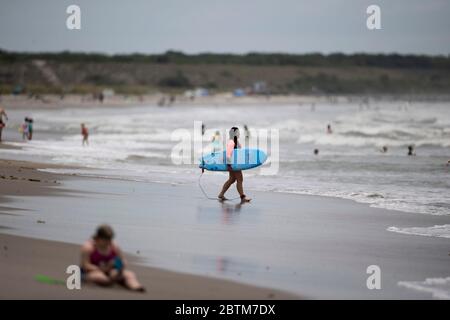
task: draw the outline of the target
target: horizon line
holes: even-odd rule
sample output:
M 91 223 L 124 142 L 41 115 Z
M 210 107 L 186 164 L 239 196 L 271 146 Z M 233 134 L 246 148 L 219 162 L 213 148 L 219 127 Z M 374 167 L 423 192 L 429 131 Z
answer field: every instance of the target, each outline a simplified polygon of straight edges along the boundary
M 327 57 L 328 56 L 338 55 L 349 56 L 361 55 L 376 56 L 411 56 L 437 58 L 450 58 L 450 53 L 446 54 L 411 53 L 387 52 L 371 52 L 357 51 L 350 53 L 339 51 L 326 53 L 317 51 L 312 51 L 300 53 L 279 51 L 248 51 L 240 53 L 234 52 L 216 52 L 212 51 L 186 52 L 174 49 L 169 49 L 163 52 L 152 52 L 154 53 L 137 51 L 133 52 L 118 52 L 114 53 L 102 51 L 83 51 L 61 50 L 48 51 L 32 50 L 28 50 L 24 51 L 20 50 L 11 50 L 0 47 L 0 53 L 17 54 L 75 54 L 100 55 L 112 57 L 117 56 L 131 56 L 135 55 L 152 56 L 164 55 L 169 53 L 180 54 L 187 56 L 212 55 L 221 55 L 244 56 L 253 54 L 258 55 L 286 55 L 297 56 L 320 55 Z

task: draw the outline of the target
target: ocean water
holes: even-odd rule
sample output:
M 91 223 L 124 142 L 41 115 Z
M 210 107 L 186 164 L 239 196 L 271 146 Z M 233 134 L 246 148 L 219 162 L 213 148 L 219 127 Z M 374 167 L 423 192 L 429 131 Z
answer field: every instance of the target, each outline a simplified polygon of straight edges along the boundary
M 243 124 L 249 126 L 251 139 L 258 137 L 259 145 L 269 153 L 269 162 L 261 168 L 245 172 L 245 187 L 249 190 L 258 190 L 329 196 L 355 200 L 372 206 L 414 213 L 437 215 L 450 215 L 450 166 L 445 165 L 450 158 L 450 103 L 404 102 L 373 102 L 368 105 L 350 103 L 328 104 L 324 103 L 280 106 L 196 106 L 178 105 L 170 107 L 148 106 L 144 107 L 44 110 L 22 110 L 10 113 L 11 120 L 5 136 L 14 136 L 17 141 L 8 143 L 23 149 L 2 149 L 2 157 L 29 159 L 90 168 L 69 171 L 87 175 L 112 176 L 125 179 L 183 184 L 197 184 L 200 172 L 197 159 L 204 153 L 211 152 L 211 136 L 219 129 L 222 139 L 231 126 L 239 126 L 244 136 Z M 35 119 L 34 141 L 21 142 L 16 128 L 25 114 Z M 216 196 L 226 174 L 207 172 L 200 181 L 210 196 Z M 201 148 L 194 149 L 191 154 L 192 164 L 176 164 L 182 159 L 180 154 L 174 154 L 174 149 L 180 142 L 180 137 L 191 140 L 192 146 L 201 144 Z M 86 123 L 90 131 L 90 146 L 81 146 L 80 123 Z M 444 225 L 438 234 L 432 229 L 419 232 L 446 237 L 450 235 L 449 225 Z M 276 132 L 279 138 L 278 149 L 274 138 L 264 147 L 263 130 L 269 135 Z M 407 145 L 415 145 L 416 156 L 407 156 Z M 206 126 L 206 133 L 202 137 L 200 127 L 199 120 Z M 328 135 L 326 128 L 329 123 L 334 133 Z M 389 147 L 385 154 L 380 151 L 383 146 Z M 317 147 L 319 155 L 312 154 Z

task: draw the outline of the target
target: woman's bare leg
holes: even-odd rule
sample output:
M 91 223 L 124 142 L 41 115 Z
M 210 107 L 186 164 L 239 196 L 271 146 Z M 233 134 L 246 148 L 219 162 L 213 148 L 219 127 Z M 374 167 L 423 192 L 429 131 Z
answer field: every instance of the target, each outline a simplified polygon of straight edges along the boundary
M 239 171 L 235 172 L 235 174 L 237 182 L 237 186 L 236 184 L 237 190 L 238 192 L 241 197 L 244 196 L 245 196 L 243 189 L 243 178 L 242 171 Z
M 222 190 L 219 195 L 218 197 L 220 198 L 224 198 L 224 195 L 231 185 L 236 181 L 235 172 L 231 171 L 229 171 L 229 178 L 224 184 Z
M 237 171 L 236 170 L 235 175 L 237 182 L 237 190 L 240 196 L 242 201 L 249 201 L 252 199 L 246 198 L 243 188 L 243 176 L 242 171 Z

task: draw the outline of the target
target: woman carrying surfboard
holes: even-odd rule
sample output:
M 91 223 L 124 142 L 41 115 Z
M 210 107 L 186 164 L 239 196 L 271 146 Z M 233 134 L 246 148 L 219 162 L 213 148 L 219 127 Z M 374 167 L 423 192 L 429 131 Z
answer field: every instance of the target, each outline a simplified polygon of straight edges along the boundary
M 248 202 L 252 199 L 247 198 L 243 190 L 243 175 L 241 170 L 233 171 L 231 164 L 231 159 L 234 149 L 242 148 L 238 140 L 240 135 L 239 129 L 236 127 L 232 127 L 229 132 L 229 136 L 230 140 L 228 142 L 226 148 L 226 152 L 227 168 L 229 172 L 229 176 L 228 180 L 224 184 L 222 190 L 218 196 L 219 199 L 223 201 L 226 200 L 225 193 L 233 183 L 237 182 L 237 190 L 240 196 L 242 202 Z

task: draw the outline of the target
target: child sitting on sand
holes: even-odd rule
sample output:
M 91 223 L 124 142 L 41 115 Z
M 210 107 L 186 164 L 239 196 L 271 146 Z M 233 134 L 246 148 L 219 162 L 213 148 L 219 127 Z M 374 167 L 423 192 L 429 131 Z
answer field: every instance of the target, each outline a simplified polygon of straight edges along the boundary
M 145 292 L 144 288 L 138 281 L 134 273 L 126 268 L 126 263 L 120 249 L 113 240 L 114 233 L 111 227 L 107 225 L 102 225 L 97 228 L 96 233 L 93 237 L 82 246 L 81 251 L 81 269 L 85 280 L 99 285 L 106 286 L 118 283 L 131 290 L 141 292 Z

